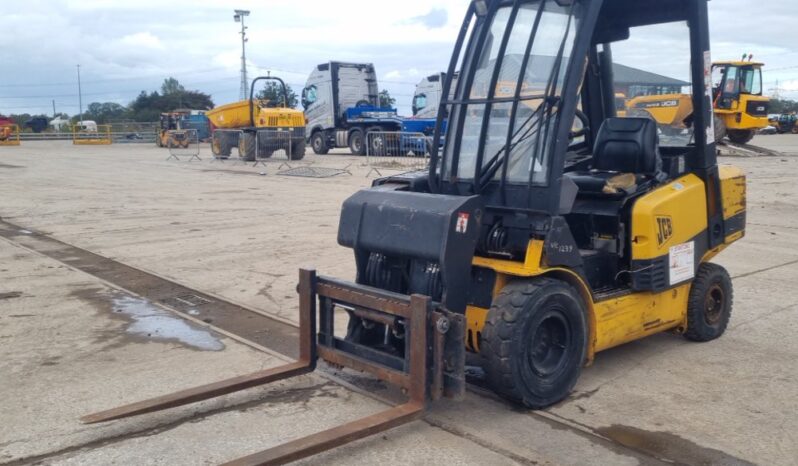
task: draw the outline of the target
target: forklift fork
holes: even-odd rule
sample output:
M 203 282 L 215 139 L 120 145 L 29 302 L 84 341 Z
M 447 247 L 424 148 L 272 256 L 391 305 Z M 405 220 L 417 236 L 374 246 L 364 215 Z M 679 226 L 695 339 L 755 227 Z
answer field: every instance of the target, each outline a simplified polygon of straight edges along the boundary
M 300 270 L 298 291 L 300 299 L 300 359 L 293 363 L 173 393 L 82 417 L 83 423 L 97 423 L 134 416 L 189 404 L 314 371 L 318 357 L 334 365 L 347 367 L 369 373 L 382 380 L 400 387 L 408 394 L 408 401 L 391 409 L 240 458 L 226 464 L 235 465 L 283 464 L 301 459 L 422 418 L 429 400 L 435 400 L 450 390 L 444 390 L 444 353 L 446 334 L 453 320 L 457 329 L 462 329 L 462 317 L 441 309 L 433 310 L 430 297 L 418 295 L 407 296 L 316 275 L 313 270 Z M 400 318 L 405 324 L 405 354 L 403 358 L 360 345 L 334 336 L 334 315 L 336 306 L 376 322 L 395 322 Z M 320 328 L 317 336 L 317 304 Z M 454 345 L 463 343 L 455 340 Z

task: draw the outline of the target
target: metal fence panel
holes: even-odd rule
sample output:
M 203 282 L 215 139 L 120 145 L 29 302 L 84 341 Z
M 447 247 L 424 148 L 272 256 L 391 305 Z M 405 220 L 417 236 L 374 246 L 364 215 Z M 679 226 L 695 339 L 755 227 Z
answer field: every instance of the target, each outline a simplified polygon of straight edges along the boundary
M 200 151 L 199 137 L 197 129 L 188 129 L 184 130 L 167 130 L 167 145 L 170 155 L 167 160 L 173 159 L 180 160 L 180 157 L 189 157 L 189 161 L 202 159 L 199 157 Z
M 381 176 L 381 170 L 395 170 L 404 171 L 423 170 L 429 166 L 429 149 L 431 145 L 431 138 L 423 133 L 395 132 L 383 132 L 373 131 L 366 134 L 366 152 L 367 164 L 370 169 L 367 176 L 374 172 Z
M 72 140 L 74 145 L 109 145 L 113 143 L 110 125 L 98 125 L 96 131 L 92 130 L 82 130 L 77 126 L 73 126 L 73 136 Z

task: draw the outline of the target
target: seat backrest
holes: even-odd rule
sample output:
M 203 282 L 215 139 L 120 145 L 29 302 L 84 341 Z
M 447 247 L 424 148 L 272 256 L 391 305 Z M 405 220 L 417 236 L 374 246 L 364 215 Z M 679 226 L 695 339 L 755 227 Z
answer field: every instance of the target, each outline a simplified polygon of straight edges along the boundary
M 603 123 L 598 133 L 593 155 L 593 168 L 600 170 L 649 175 L 655 175 L 661 170 L 661 158 L 659 152 L 659 141 L 656 122 L 649 118 L 608 118 Z

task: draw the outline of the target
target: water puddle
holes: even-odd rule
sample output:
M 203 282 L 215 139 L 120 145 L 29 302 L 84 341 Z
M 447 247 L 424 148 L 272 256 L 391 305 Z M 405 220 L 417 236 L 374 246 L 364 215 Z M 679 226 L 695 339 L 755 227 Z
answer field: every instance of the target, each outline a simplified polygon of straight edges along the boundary
M 701 446 L 679 436 L 668 432 L 652 432 L 633 427 L 621 425 L 614 425 L 596 429 L 597 433 L 625 446 L 648 454 L 656 458 L 667 460 L 681 464 L 708 465 L 741 466 L 756 466 L 752 463 L 718 450 Z
M 206 351 L 220 351 L 226 346 L 211 332 L 195 325 L 176 316 L 170 312 L 157 307 L 147 300 L 127 295 L 114 295 L 112 299 L 114 311 L 129 317 L 133 322 L 127 327 L 126 332 L 133 335 L 154 340 L 165 340 L 178 341 L 193 348 Z
M 27 235 L 32 235 L 33 233 L 32 231 L 25 229 L 18 229 L 19 233 Z

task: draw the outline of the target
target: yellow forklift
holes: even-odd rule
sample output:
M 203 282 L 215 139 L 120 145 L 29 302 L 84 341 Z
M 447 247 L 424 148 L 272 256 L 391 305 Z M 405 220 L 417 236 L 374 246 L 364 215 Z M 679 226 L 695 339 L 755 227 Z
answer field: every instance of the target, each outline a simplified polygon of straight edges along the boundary
M 320 276 L 310 270 L 299 271 L 300 359 L 293 363 L 87 416 L 85 422 L 101 422 L 174 407 L 313 371 L 320 359 L 334 366 L 363 371 L 406 390 L 408 402 L 385 411 L 235 460 L 232 464 L 284 464 L 421 418 L 429 403 L 443 396 L 459 398 L 465 391 L 466 353 L 481 361 L 487 384 L 503 397 L 527 408 L 544 408 L 567 398 L 584 367 L 606 349 L 668 330 L 700 343 L 720 337 L 728 326 L 732 308 L 732 283 L 726 270 L 710 260 L 745 234 L 746 182 L 741 169 L 716 163 L 707 0 L 472 0 L 455 44 L 447 76 L 462 70 L 456 86 L 446 79 L 439 110 L 429 170 L 383 178 L 344 201 L 337 242 L 354 251 L 356 282 Z M 679 145 L 660 145 L 656 125 L 650 118 L 618 118 L 612 74 L 611 44 L 629 39 L 631 28 L 679 21 L 688 25 L 693 96 L 692 135 Z M 512 95 L 497 94 L 498 81 L 515 80 Z M 348 317 L 346 332 L 337 333 L 336 317 Z M 439 148 L 444 116 L 449 114 L 444 144 Z

